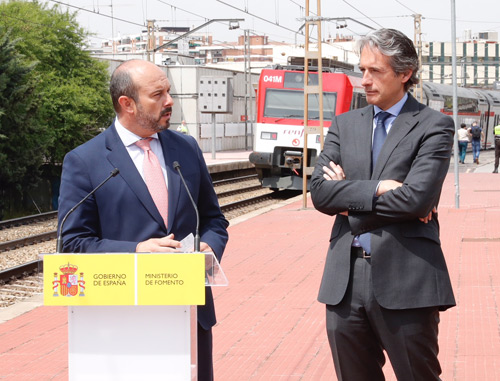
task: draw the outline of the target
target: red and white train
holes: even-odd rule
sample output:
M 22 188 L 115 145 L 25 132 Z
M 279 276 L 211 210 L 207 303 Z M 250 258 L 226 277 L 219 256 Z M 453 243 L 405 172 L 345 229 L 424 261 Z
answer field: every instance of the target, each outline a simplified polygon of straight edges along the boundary
M 250 154 L 249 161 L 255 165 L 262 186 L 274 189 L 289 189 L 302 190 L 303 184 L 302 176 L 304 167 L 313 167 L 320 152 L 320 135 L 308 135 L 307 148 L 307 165 L 304 165 L 304 75 L 303 66 L 276 66 L 269 69 L 263 69 L 260 76 L 257 97 L 257 121 L 254 132 L 254 151 Z M 341 67 L 323 68 L 323 84 L 324 134 L 326 134 L 334 116 L 367 105 L 361 82 L 361 74 L 347 69 L 343 63 Z M 457 90 L 459 114 L 458 123 L 466 123 L 469 127 L 473 121 L 477 121 L 483 128 L 485 135 L 484 148 L 491 147 L 493 140 L 493 127 L 500 123 L 500 91 L 460 88 Z M 436 83 L 424 82 L 421 102 L 438 111 L 452 115 L 452 86 Z M 309 126 L 319 126 L 319 103 L 317 95 L 309 95 Z M 309 84 L 313 85 L 318 82 L 318 73 L 309 68 Z M 415 95 L 420 101 L 420 93 Z

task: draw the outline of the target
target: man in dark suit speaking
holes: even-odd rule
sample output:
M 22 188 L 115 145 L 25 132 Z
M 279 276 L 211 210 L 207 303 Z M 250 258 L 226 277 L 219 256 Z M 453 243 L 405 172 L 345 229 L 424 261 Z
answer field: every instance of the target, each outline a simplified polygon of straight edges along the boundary
M 408 91 L 418 80 L 418 57 L 411 40 L 397 30 L 381 29 L 361 38 L 359 45 L 362 82 L 369 106 L 337 116 L 329 129 L 323 150 L 316 164 L 311 181 L 312 200 L 318 210 L 329 215 L 336 215 L 330 238 L 330 243 L 318 299 L 326 305 L 326 322 L 329 341 L 338 378 L 342 380 L 383 380 L 384 349 L 387 353 L 398 380 L 438 380 L 441 370 L 438 358 L 438 334 L 439 312 L 455 305 L 450 279 L 440 243 L 437 210 L 443 182 L 448 171 L 455 126 L 452 119 L 417 102 Z
M 69 216 L 62 232 L 64 252 L 82 253 L 115 252 L 172 252 L 178 250 L 182 239 L 196 230 L 196 213 L 173 163 L 178 162 L 182 167 L 182 173 L 200 213 L 200 251 L 212 251 L 220 261 L 228 239 L 227 227 L 228 223 L 221 212 L 215 192 L 202 153 L 193 137 L 169 130 L 173 101 L 170 95 L 170 84 L 164 71 L 150 62 L 139 60 L 123 62 L 114 72 L 110 84 L 110 93 L 117 116 L 113 124 L 101 134 L 67 154 L 64 160 L 59 203 L 59 215 L 60 221 L 68 211 L 109 175 L 116 167 L 120 173 L 108 182 Z M 212 337 L 211 328 L 216 322 L 211 289 L 206 288 L 206 305 L 198 307 L 198 380 L 212 380 Z

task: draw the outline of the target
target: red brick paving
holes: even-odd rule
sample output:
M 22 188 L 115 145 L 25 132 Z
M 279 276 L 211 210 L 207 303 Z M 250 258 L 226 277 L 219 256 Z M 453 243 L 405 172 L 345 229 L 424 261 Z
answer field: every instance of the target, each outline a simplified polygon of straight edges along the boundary
M 324 307 L 315 300 L 321 277 L 332 219 L 313 210 L 309 199 L 307 210 L 302 210 L 302 199 L 230 226 L 230 239 L 222 264 L 230 283 L 228 287 L 214 289 L 219 324 L 214 329 L 215 376 L 217 381 L 250 380 L 336 380 L 324 327 Z M 457 300 L 458 306 L 442 314 L 440 328 L 440 358 L 443 369 L 442 380 L 500 380 L 500 322 L 499 314 L 500 294 L 500 176 L 486 173 L 460 174 L 460 209 L 455 209 L 455 187 L 453 173 L 446 179 L 439 211 L 442 244 L 447 260 Z M 0 325 L 0 380 L 67 380 L 67 315 L 65 307 L 40 307 Z M 395 380 L 389 361 L 384 369 L 388 380 Z

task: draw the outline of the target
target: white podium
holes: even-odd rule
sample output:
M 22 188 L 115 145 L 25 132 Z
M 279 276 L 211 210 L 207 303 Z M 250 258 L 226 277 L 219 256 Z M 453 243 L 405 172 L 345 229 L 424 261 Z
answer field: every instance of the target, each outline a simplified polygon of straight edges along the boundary
M 161 254 L 62 254 L 44 255 L 44 305 L 68 305 L 69 380 L 197 380 L 197 326 L 196 305 L 204 304 L 205 286 L 227 286 L 227 279 L 215 256 L 211 253 Z

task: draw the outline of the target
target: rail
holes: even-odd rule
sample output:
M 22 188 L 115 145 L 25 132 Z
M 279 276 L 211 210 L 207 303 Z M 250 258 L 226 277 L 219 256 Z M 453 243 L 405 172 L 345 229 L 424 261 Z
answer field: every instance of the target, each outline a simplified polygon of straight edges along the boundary
M 57 231 L 56 230 L 47 232 L 14 240 L 13 240 L 0 243 L 0 253 L 4 251 L 12 250 L 26 246 L 31 245 L 42 242 L 57 238 Z
M 52 211 L 50 212 L 42 213 L 35 215 L 26 216 L 18 218 L 0 221 L 0 230 L 18 226 L 31 224 L 35 222 L 44 221 L 52 219 L 57 217 L 57 211 Z
M 43 261 L 39 260 L 28 262 L 8 269 L 0 270 L 0 284 L 9 282 L 14 279 L 18 279 L 28 275 L 30 275 L 42 270 Z

